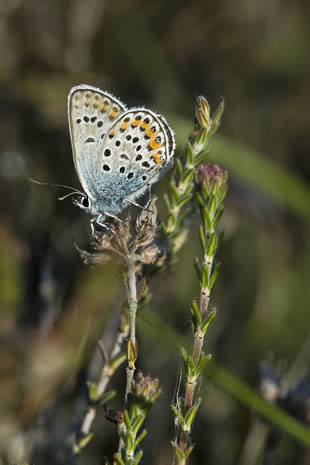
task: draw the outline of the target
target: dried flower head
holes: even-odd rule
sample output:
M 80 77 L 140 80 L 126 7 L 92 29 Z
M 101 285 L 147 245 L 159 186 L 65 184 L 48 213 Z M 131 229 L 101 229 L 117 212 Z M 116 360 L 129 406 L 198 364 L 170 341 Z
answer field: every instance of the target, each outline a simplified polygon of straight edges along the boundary
M 145 207 L 138 216 L 134 225 L 129 215 L 124 221 L 116 219 L 106 225 L 105 231 L 96 231 L 93 235 L 91 245 L 91 251 L 89 252 L 78 249 L 81 256 L 85 264 L 92 266 L 99 266 L 111 261 L 123 264 L 127 263 L 129 257 L 136 263 L 137 269 L 143 265 L 148 265 L 155 264 L 162 254 L 162 248 L 157 238 L 158 227 L 156 202 L 157 198 L 154 195 L 148 202 Z

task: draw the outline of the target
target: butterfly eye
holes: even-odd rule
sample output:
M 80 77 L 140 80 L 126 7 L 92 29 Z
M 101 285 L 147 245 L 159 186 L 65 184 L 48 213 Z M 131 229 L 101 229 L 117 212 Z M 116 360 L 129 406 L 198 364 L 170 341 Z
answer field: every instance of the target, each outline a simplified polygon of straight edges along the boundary
M 88 208 L 89 206 L 89 201 L 87 197 L 83 197 L 81 201 L 81 202 L 83 206 L 83 207 Z

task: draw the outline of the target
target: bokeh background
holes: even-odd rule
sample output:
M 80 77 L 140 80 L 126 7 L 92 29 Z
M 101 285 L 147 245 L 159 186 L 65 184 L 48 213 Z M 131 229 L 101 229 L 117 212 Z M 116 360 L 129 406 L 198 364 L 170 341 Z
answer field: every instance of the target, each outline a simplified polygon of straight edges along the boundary
M 208 348 L 218 366 L 258 391 L 263 377 L 275 387 L 280 380 L 282 391 L 291 395 L 290 413 L 309 425 L 309 384 L 306 377 L 310 350 L 309 274 L 310 166 L 310 90 L 309 27 L 310 5 L 308 1 L 210 0 L 177 0 L 149 2 L 138 0 L 0 0 L 0 187 L 1 191 L 0 264 L 0 454 L 8 463 L 65 464 L 70 438 L 85 406 L 86 379 L 96 379 L 101 360 L 95 342 L 103 335 L 107 349 L 112 343 L 124 295 L 117 268 L 113 264 L 96 271 L 83 265 L 73 243 L 86 247 L 89 234 L 88 218 L 69 201 L 57 201 L 63 190 L 29 185 L 28 177 L 76 186 L 67 121 L 66 97 L 71 87 L 84 82 L 112 92 L 129 106 L 143 105 L 165 115 L 175 131 L 178 144 L 176 156 L 181 156 L 188 133 L 192 130 L 194 100 L 197 95 L 204 94 L 214 110 L 223 96 L 226 104 L 221 129 L 212 142 L 212 159 L 229 171 L 229 192 L 220 228 L 226 232 L 219 256 L 222 266 L 211 304 L 218 309 L 218 317 L 209 332 Z M 216 383 L 211 375 L 199 392 L 204 400 L 193 431 L 193 441 L 197 444 L 191 457 L 191 464 L 310 464 L 309 451 L 259 417 L 223 383 Z M 159 378 L 163 393 L 148 420 L 149 435 L 144 441 L 144 464 L 172 464 L 170 440 L 174 438 L 174 426 L 169 406 L 178 387 L 180 364 L 178 356 L 142 326 L 139 331 L 141 370 Z M 200 253 L 197 238 L 198 219 L 193 218 L 193 229 L 176 269 L 156 279 L 151 286 L 153 297 L 151 308 L 174 332 L 190 339 L 189 306 L 198 291 L 192 260 Z M 115 426 L 104 419 L 103 411 L 94 424 L 95 437 L 79 459 L 78 464 L 100 464 L 104 455 L 110 456 L 117 446 Z M 124 369 L 120 370 L 113 383 L 120 393 L 111 406 L 121 409 L 124 384 Z M 163 192 L 169 180 L 169 173 L 157 191 Z M 159 199 L 160 213 L 165 218 L 165 208 Z M 267 455 L 275 447 L 276 455 Z

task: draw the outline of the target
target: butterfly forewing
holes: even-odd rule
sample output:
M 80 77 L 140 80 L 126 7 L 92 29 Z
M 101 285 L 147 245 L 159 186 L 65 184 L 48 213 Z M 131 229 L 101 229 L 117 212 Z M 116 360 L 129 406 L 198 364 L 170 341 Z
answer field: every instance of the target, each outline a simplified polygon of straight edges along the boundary
M 133 195 L 138 196 L 159 178 L 173 154 L 174 146 L 173 134 L 164 119 L 149 110 L 137 108 L 123 112 L 108 130 L 104 138 L 97 161 L 96 176 L 103 176 L 105 181 L 101 183 L 103 191 L 117 192 L 118 196 L 125 199 Z M 97 180 L 97 185 L 101 184 Z
M 96 184 L 98 159 L 105 136 L 115 121 L 127 108 L 117 99 L 109 94 L 91 86 L 81 85 L 71 89 L 68 98 L 68 114 L 73 154 L 74 162 L 79 179 L 85 191 L 90 197 L 94 198 L 98 190 Z

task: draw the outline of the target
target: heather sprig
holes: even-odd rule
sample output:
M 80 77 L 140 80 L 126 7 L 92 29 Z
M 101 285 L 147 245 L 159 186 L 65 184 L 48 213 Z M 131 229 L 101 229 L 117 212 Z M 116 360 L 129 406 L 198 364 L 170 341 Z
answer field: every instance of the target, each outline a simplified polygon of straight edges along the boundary
M 121 420 L 118 425 L 118 429 L 121 440 L 120 449 L 118 453 L 114 455 L 114 461 L 113 465 L 137 465 L 141 460 L 143 453 L 138 447 L 140 443 L 147 433 L 145 429 L 140 432 L 146 416 L 161 392 L 158 386 L 158 380 L 144 375 L 139 371 L 135 380 L 133 380 L 130 392 L 127 399 L 127 408 L 124 412 Z
M 168 215 L 166 223 L 162 223 L 162 229 L 164 236 L 170 241 L 170 260 L 173 262 L 177 253 L 186 241 L 188 230 L 184 220 L 188 215 L 191 209 L 190 202 L 194 194 L 195 180 L 195 173 L 199 164 L 203 162 L 209 155 L 209 143 L 211 138 L 218 129 L 220 125 L 220 121 L 224 108 L 224 101 L 222 100 L 212 117 L 210 115 L 210 108 L 206 99 L 202 95 L 196 99 L 195 114 L 195 123 L 194 132 L 189 135 L 184 157 L 176 158 L 175 165 L 175 170 L 170 182 L 169 193 L 164 196 L 165 203 L 168 211 Z
M 200 286 L 200 293 L 199 302 L 193 301 L 191 307 L 191 317 L 193 333 L 193 345 L 190 353 L 183 348 L 181 350 L 181 356 L 184 365 L 186 378 L 184 395 L 178 397 L 172 407 L 177 427 L 177 437 L 172 443 L 178 465 L 186 465 L 189 456 L 193 449 L 191 442 L 191 432 L 194 421 L 202 399 L 197 398 L 197 387 L 202 371 L 211 359 L 211 355 L 205 353 L 203 349 L 206 332 L 216 315 L 215 311 L 209 311 L 210 294 L 219 272 L 219 265 L 215 264 L 215 259 L 219 241 L 216 227 L 223 212 L 223 203 L 227 190 L 227 173 L 217 165 L 203 164 L 198 167 L 193 166 L 192 189 L 195 185 L 195 199 L 199 207 L 201 219 L 201 224 L 198 231 L 202 252 L 202 259 L 195 259 L 195 268 Z M 199 126 L 195 136 L 197 158 L 204 159 L 204 153 L 200 156 L 201 148 L 208 144 L 209 139 L 219 127 L 220 119 L 223 109 L 222 103 L 212 119 L 210 115 L 210 108 L 205 98 L 201 97 L 197 100 L 196 113 L 196 119 Z

